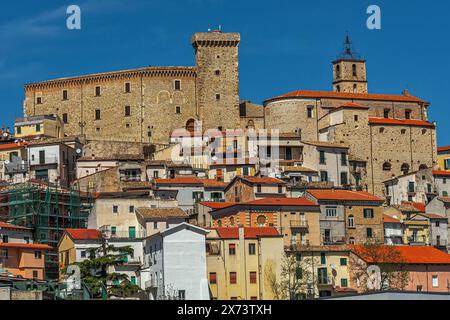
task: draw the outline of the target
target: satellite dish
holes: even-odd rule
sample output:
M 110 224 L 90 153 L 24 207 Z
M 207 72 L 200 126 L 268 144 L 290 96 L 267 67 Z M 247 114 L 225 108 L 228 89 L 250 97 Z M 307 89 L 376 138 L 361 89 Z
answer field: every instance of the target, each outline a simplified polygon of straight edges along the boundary
M 3 137 L 5 137 L 5 138 L 9 136 L 9 134 L 5 132 L 4 134 L 3 132 Z
M 79 154 L 81 154 L 82 150 L 78 148 L 77 150 L 76 148 L 76 153 Z

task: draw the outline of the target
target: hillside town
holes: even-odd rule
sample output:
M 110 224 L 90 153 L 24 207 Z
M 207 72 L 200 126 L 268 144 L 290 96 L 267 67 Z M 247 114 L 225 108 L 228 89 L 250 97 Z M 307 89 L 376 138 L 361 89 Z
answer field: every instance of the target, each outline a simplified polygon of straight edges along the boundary
M 328 56 L 339 54 L 330 67 L 330 91 L 299 90 L 268 98 L 260 105 L 240 97 L 238 65 L 240 34 L 213 30 L 194 34 L 191 40 L 196 66 L 149 67 L 59 78 L 24 85 L 23 117 L 14 120 L 14 128 L 2 127 L 0 134 L 0 300 L 85 300 L 104 299 L 169 300 L 299 300 L 354 296 L 375 292 L 396 292 L 450 294 L 450 147 L 437 145 L 438 124 L 427 117 L 431 103 L 404 90 L 401 94 L 370 93 L 365 60 L 355 51 L 349 35 L 342 46 Z

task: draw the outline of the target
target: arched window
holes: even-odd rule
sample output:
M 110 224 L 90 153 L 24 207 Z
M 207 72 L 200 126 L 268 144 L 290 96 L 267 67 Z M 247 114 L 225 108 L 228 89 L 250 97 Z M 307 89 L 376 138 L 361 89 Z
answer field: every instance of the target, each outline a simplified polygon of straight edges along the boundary
M 258 227 L 262 227 L 266 226 L 267 218 L 263 215 L 261 215 L 257 217 L 257 225 Z
M 254 128 L 254 121 L 253 120 L 249 120 L 247 125 L 249 129 L 250 128 Z
M 351 214 L 348 218 L 348 226 L 349 228 L 353 228 L 354 226 L 354 216 L 352 215 Z
M 218 220 L 217 225 L 218 223 L 218 227 L 222 227 L 222 221 L 220 220 Z
M 428 169 L 428 166 L 424 164 L 422 164 L 419 166 L 419 170 L 424 170 Z
M 403 174 L 407 174 L 409 172 L 410 168 L 409 164 L 405 163 L 401 166 L 401 172 L 402 170 Z
M 341 74 L 340 65 L 336 65 L 336 78 L 339 79 L 341 78 Z
M 352 72 L 354 77 L 358 76 L 357 75 L 357 68 L 356 64 L 353 64 L 352 67 Z
M 336 87 L 336 91 L 338 92 L 342 91 L 340 89 L 340 87 L 338 84 Z
M 355 83 L 353 86 L 353 93 L 356 93 L 357 91 L 357 86 Z
M 230 217 L 229 222 L 230 220 L 230 225 L 233 226 L 234 226 L 235 222 L 234 217 Z
M 193 119 L 189 119 L 186 123 L 186 130 L 190 132 L 194 132 L 195 128 L 195 120 Z
M 442 194 L 443 197 L 448 197 L 448 192 L 447 191 L 443 191 Z
M 392 167 L 391 163 L 387 162 L 386 161 L 383 165 L 383 170 L 386 171 L 390 171 Z

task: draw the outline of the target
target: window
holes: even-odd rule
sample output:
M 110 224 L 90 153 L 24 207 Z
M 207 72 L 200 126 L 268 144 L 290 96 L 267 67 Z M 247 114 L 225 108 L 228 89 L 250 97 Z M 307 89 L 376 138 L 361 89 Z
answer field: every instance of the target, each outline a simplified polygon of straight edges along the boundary
M 314 107 L 312 106 L 307 106 L 307 117 L 309 118 L 313 118 L 313 113 Z
M 351 237 L 349 239 L 349 244 L 355 244 L 355 238 Z
M 249 246 L 249 255 L 255 255 L 256 253 L 256 245 L 254 243 L 250 243 Z
M 337 208 L 335 207 L 326 207 L 326 217 L 337 217 Z
M 354 121 L 357 122 L 358 122 L 359 118 L 358 119 L 358 115 L 354 115 Z
M 343 166 L 347 166 L 347 154 L 343 152 L 342 154 L 341 152 L 341 165 Z
M 297 280 L 301 280 L 303 277 L 303 273 L 302 268 L 298 267 L 297 267 L 295 271 L 296 273 L 296 278 Z
M 262 192 L 262 188 L 261 185 L 258 184 L 257 187 L 257 193 L 261 193 Z
M 217 273 L 215 272 L 210 272 L 209 275 L 209 283 L 212 284 L 216 284 L 217 282 Z
M 372 228 L 367 228 L 366 230 L 367 238 L 372 238 L 373 236 L 373 232 Z
M 68 91 L 67 90 L 63 90 L 62 93 L 62 99 L 64 100 L 68 100 Z
M 348 286 L 348 280 L 344 278 L 345 279 L 341 279 L 341 288 L 347 288 Z
M 364 214 L 364 218 L 369 219 L 373 219 L 374 217 L 374 213 L 373 209 L 369 208 L 366 208 L 363 210 Z
M 2 242 L 4 243 L 8 243 L 9 241 L 9 237 L 7 235 L 3 235 L 2 238 Z
M 81 253 L 80 254 L 81 258 L 86 258 L 86 252 L 87 251 L 83 250 L 79 252 Z
M 437 275 L 433 275 L 432 278 L 432 286 L 435 287 L 439 287 L 439 282 L 438 277 Z
M 235 272 L 230 272 L 229 274 L 230 278 L 229 276 L 230 280 L 230 284 L 236 284 L 237 282 L 237 273 Z
M 411 110 L 406 110 L 405 113 L 405 119 L 411 119 Z
M 440 227 L 440 221 L 436 221 L 435 224 L 436 227 Z
M 355 83 L 353 86 L 353 93 L 356 93 L 357 91 L 357 86 Z
M 36 100 L 36 104 L 42 104 L 42 97 L 37 97 Z
M 338 84 L 336 87 L 336 91 L 338 92 L 342 91 L 340 89 L 340 87 Z
M 267 220 L 267 218 L 263 215 L 261 215 L 257 217 L 257 225 L 258 227 L 262 227 L 266 226 Z
M 176 106 L 176 114 L 180 114 L 181 112 L 181 107 L 180 106 Z
M 125 116 L 131 116 L 131 107 L 129 106 L 125 106 Z
M 229 255 L 236 255 L 236 245 L 234 244 L 229 244 Z
M 340 79 L 341 75 L 341 72 L 340 65 L 336 65 L 336 78 L 339 79 Z
M 101 96 L 101 88 L 100 86 L 96 86 L 95 89 L 95 96 Z
M 179 80 L 175 80 L 174 83 L 174 90 L 181 90 L 181 81 Z
M 218 102 L 221 98 L 220 94 L 216 94 L 216 99 Z
M 348 176 L 347 172 L 341 172 L 341 185 L 348 185 Z
M 101 113 L 100 109 L 96 109 L 95 112 L 95 120 L 100 120 L 101 118 Z
M 390 113 L 390 109 L 384 109 L 384 118 L 389 118 Z
M 319 163 L 323 165 L 327 164 L 326 163 L 326 158 L 325 151 L 320 151 L 320 157 L 319 161 L 320 159 Z
M 185 300 L 186 298 L 186 291 L 184 290 L 178 290 L 178 299 L 181 300 Z
M 125 93 L 130 93 L 131 91 L 131 85 L 128 81 L 126 84 L 125 82 Z
M 41 130 L 41 125 L 40 124 L 36 124 L 36 132 L 40 132 Z
M 112 212 L 114 213 L 118 213 L 118 206 L 116 205 L 115 204 L 112 208 Z
M 215 75 L 218 76 L 220 75 L 220 70 L 215 70 Z
M 153 224 L 153 229 L 156 229 L 154 230 L 158 229 L 158 222 L 154 221 Z
M 24 240 L 26 244 L 30 244 L 30 237 L 24 237 Z
M 415 191 L 415 183 L 413 182 L 409 182 L 408 185 L 408 192 L 410 193 L 414 193 Z
M 442 194 L 443 197 L 448 197 L 448 192 L 447 191 L 443 191 Z
M 326 171 L 320 171 L 320 176 L 321 182 L 328 182 L 328 172 Z
M 355 78 L 357 75 L 357 68 L 356 64 L 353 64 L 352 67 L 352 73 Z
M 33 278 L 34 279 L 38 279 L 38 271 L 37 270 L 33 270 L 32 274 Z
M 133 204 L 132 206 L 129 206 L 129 213 L 134 213 L 135 206 L 134 208 Z
M 392 167 L 392 166 L 389 162 L 385 162 L 383 165 L 383 170 L 386 171 L 390 171 Z
M 136 277 L 137 276 L 131 276 L 131 282 L 134 286 L 135 285 L 137 284 Z
M 282 185 L 278 185 L 278 193 L 281 194 L 283 193 L 283 186 Z
M 42 252 L 40 251 L 35 251 L 34 254 L 35 259 L 41 259 L 42 257 Z
M 445 159 L 444 164 L 445 170 L 450 169 L 450 157 L 449 159 Z
M 409 171 L 410 167 L 408 164 L 404 163 L 401 167 L 401 171 L 404 172 L 402 173 L 406 175 Z
M 8 249 L 1 249 L 0 252 L 0 258 L 4 258 L 7 259 L 8 257 Z
M 62 118 L 64 119 L 62 119 L 64 124 L 67 124 L 68 122 L 68 114 L 67 113 L 63 113 Z
M 347 258 L 340 258 L 340 265 L 343 266 L 347 266 Z
M 16 132 L 17 134 L 21 134 L 21 127 L 16 127 Z
M 354 222 L 354 216 L 352 215 L 351 214 L 348 218 L 348 226 L 349 228 L 353 228 L 355 227 Z
M 116 228 L 117 227 L 113 226 L 111 228 L 111 233 L 112 235 L 116 235 Z
M 257 282 L 257 273 L 255 272 L 250 272 L 250 283 L 252 284 L 256 284 Z
M 323 265 L 327 264 L 326 263 L 326 253 L 320 253 L 320 261 L 322 262 L 319 262 Z

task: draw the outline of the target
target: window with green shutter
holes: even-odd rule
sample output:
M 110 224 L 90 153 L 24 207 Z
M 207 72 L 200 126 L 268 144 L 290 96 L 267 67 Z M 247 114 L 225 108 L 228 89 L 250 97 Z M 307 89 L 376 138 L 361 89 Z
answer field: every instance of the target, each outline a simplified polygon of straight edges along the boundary
M 136 277 L 137 276 L 131 276 L 131 282 L 134 286 L 135 285 L 137 284 Z
M 297 280 L 301 280 L 303 277 L 303 273 L 301 268 L 299 267 L 297 267 L 296 270 L 296 278 Z
M 343 266 L 347 266 L 347 258 L 340 258 L 340 265 Z
M 322 265 L 326 264 L 326 254 L 324 253 L 319 254 L 321 255 L 321 263 Z
M 341 287 L 343 288 L 347 288 L 348 286 L 348 279 L 341 279 Z
M 324 165 L 326 164 L 326 160 L 325 151 L 320 151 L 320 164 Z
M 373 219 L 374 217 L 374 213 L 373 209 L 369 208 L 365 208 L 364 211 L 364 218 L 369 219 Z

